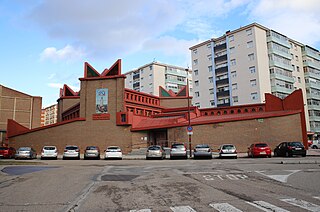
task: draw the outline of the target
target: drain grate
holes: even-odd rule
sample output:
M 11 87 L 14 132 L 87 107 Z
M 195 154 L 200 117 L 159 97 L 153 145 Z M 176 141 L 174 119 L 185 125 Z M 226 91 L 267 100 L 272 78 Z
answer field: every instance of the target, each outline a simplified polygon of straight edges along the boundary
M 140 175 L 103 175 L 102 177 L 101 175 L 101 180 L 104 181 L 130 181 L 134 179 Z

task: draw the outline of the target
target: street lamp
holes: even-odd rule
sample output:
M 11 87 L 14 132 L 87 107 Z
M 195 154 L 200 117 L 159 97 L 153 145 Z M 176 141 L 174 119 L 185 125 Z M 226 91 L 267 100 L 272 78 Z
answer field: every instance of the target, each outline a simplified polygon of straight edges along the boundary
M 189 74 L 189 70 L 187 69 L 186 68 L 187 74 L 187 93 L 188 109 L 188 128 L 187 126 L 188 135 L 189 151 L 189 155 L 190 159 L 192 156 L 191 141 L 192 129 L 190 118 L 190 102 L 189 97 L 190 99 L 189 90 L 189 77 L 188 79 Z

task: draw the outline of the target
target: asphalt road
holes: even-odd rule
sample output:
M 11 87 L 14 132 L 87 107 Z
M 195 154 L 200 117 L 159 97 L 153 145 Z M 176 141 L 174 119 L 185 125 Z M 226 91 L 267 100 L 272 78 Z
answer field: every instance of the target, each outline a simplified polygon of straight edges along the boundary
M 242 158 L 238 159 L 184 160 L 153 160 L 91 161 L 84 160 L 76 161 L 45 161 L 40 165 L 26 165 L 22 164 L 11 166 L 1 166 L 2 171 L 0 175 L 0 211 L 139 211 L 143 212 L 154 211 L 172 211 L 181 212 L 204 211 L 232 211 L 236 212 L 245 211 L 320 211 L 320 157 L 294 158 L 261 158 L 256 159 Z

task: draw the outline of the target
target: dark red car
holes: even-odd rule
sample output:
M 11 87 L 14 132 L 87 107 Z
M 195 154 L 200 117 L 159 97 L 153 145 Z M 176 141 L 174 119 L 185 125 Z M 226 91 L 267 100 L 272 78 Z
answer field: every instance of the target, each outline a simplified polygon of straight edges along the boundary
M 248 149 L 248 157 L 260 157 L 262 156 L 271 158 L 271 149 L 267 143 L 254 143 L 253 145 L 252 143 Z
M 0 147 L 0 158 L 14 158 L 15 156 L 16 150 L 12 147 Z

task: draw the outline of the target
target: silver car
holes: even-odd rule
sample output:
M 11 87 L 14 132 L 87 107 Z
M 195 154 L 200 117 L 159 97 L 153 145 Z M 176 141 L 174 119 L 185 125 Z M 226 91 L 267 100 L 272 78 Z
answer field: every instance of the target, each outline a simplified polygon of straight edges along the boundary
M 188 158 L 187 154 L 187 150 L 183 143 L 174 143 L 176 144 L 172 144 L 170 152 L 170 159 L 179 158 L 177 157 L 186 159 Z
M 100 157 L 100 151 L 99 147 L 95 146 L 87 146 L 84 152 L 84 159 L 90 159 L 88 158 L 98 159 L 99 161 Z
M 21 147 L 16 151 L 15 158 L 16 159 L 23 159 L 21 158 L 28 159 L 35 159 L 37 158 L 37 154 L 35 150 L 33 148 L 29 147 Z
M 235 145 L 231 144 L 223 144 L 223 146 L 222 144 L 218 150 L 219 150 L 219 157 L 221 158 L 225 157 L 229 157 L 237 159 L 237 151 Z
M 63 159 L 71 158 L 80 159 L 80 150 L 78 146 L 70 145 L 69 145 L 65 147 L 63 155 Z
M 146 153 L 146 158 L 147 160 L 153 158 L 161 159 L 165 159 L 166 158 L 166 154 L 165 151 L 162 146 L 158 145 L 151 145 L 153 146 L 149 146 Z
M 201 157 L 206 158 L 212 159 L 212 151 L 209 145 L 205 144 L 198 144 L 200 145 L 196 145 L 194 149 L 193 156 L 194 154 L 194 159 L 199 158 Z
M 50 158 L 57 159 L 58 155 L 57 147 L 55 146 L 45 146 L 42 148 L 41 155 L 41 159 Z

